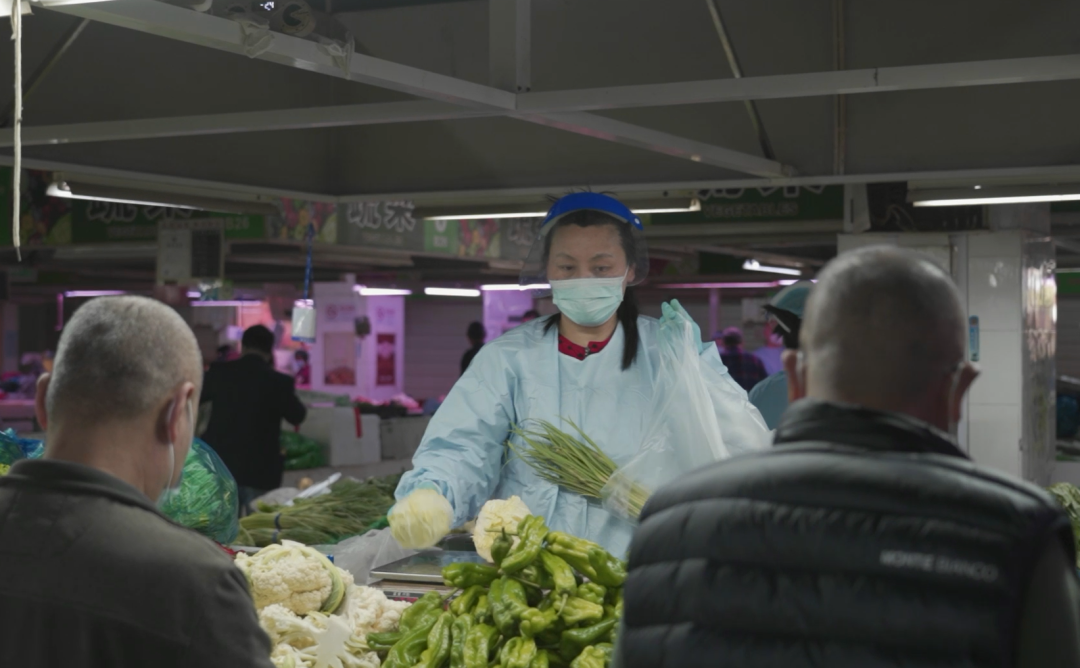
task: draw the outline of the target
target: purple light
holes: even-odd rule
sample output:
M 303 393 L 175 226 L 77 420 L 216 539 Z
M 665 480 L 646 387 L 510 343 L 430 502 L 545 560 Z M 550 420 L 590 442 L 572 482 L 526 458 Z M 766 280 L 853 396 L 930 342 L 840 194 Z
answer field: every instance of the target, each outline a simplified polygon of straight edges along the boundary
M 690 283 L 668 284 L 657 284 L 655 288 L 686 289 L 743 289 L 772 288 L 780 286 L 783 281 L 774 281 L 770 282 L 736 282 L 714 283 Z
M 190 306 L 197 307 L 209 307 L 213 306 L 220 307 L 239 307 L 259 304 L 259 302 L 255 300 L 225 300 L 221 301 L 200 301 L 192 302 Z
M 118 296 L 126 294 L 124 291 L 106 290 L 77 290 L 73 291 L 67 291 L 62 294 L 68 298 L 90 298 L 110 296 Z

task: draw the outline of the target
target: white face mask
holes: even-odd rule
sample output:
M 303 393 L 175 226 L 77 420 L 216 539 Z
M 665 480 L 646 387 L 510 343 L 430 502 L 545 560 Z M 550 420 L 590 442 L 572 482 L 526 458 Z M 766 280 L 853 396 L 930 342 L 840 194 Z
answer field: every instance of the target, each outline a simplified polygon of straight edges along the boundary
M 157 504 L 159 508 L 166 506 L 179 492 L 182 485 L 183 469 L 174 482 L 175 470 L 175 449 L 174 444 L 169 442 L 169 474 L 166 486 L 162 491 L 157 500 Z M 192 401 L 186 403 L 188 414 L 189 423 L 192 423 L 193 415 Z
M 623 300 L 625 279 L 628 273 L 622 276 L 611 278 L 590 278 L 550 281 L 554 303 L 565 316 L 578 325 L 584 327 L 596 327 L 609 321 L 618 309 Z

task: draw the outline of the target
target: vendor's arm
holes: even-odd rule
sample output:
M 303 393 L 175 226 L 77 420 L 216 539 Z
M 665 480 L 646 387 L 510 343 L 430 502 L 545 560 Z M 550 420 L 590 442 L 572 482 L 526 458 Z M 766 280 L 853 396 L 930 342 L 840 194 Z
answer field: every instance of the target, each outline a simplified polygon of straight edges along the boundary
M 505 446 L 511 428 L 513 404 L 507 370 L 493 345 L 481 349 L 434 416 L 413 459 L 414 469 L 403 476 L 395 494 L 399 501 L 424 483 L 430 483 L 448 499 L 454 511 L 453 525 L 458 526 L 478 514 L 480 508 L 494 493 L 499 480 Z

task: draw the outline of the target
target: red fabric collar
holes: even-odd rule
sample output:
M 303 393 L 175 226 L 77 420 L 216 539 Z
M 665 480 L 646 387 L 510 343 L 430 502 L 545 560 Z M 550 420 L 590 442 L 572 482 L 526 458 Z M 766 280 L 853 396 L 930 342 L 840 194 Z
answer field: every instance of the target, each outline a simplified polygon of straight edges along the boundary
M 571 341 L 560 334 L 559 337 L 559 351 L 563 354 L 579 360 L 584 360 L 589 356 L 598 353 L 604 349 L 611 340 L 612 336 L 602 342 L 590 342 L 586 348 Z

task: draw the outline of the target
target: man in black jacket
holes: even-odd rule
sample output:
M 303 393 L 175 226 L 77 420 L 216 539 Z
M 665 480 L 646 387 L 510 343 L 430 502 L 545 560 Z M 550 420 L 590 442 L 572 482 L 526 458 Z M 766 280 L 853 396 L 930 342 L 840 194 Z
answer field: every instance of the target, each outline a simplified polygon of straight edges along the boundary
M 283 420 L 295 425 L 301 424 L 306 416 L 306 409 L 296 396 L 294 379 L 273 369 L 274 335 L 268 328 L 257 325 L 246 330 L 242 338 L 242 357 L 235 361 L 213 364 L 205 376 L 201 399 L 201 403 L 210 403 L 210 420 L 203 437 L 217 452 L 237 481 L 242 513 L 252 500 L 281 485 L 284 468 L 284 460 L 280 445 L 281 425 Z
M 804 667 L 965 666 L 1080 667 L 1080 593 L 1071 527 L 1063 512 L 1041 488 L 973 464 L 947 433 L 960 417 L 961 399 L 978 373 L 965 357 L 965 316 L 950 276 L 923 256 L 892 248 L 869 248 L 841 256 L 823 271 L 808 304 L 798 352 L 786 351 L 785 362 L 794 403 L 783 417 L 772 450 L 727 460 L 697 472 L 656 493 L 647 504 L 632 544 L 617 665 L 625 667 Z
M 44 459 L 18 461 L 0 481 L 0 666 L 46 668 L 271 668 L 269 639 L 260 628 L 245 578 L 223 551 L 206 538 L 171 522 L 157 510 L 156 502 L 177 484 L 192 440 L 203 361 L 194 335 L 177 313 L 163 304 L 139 297 L 114 297 L 90 301 L 78 309 L 63 331 L 52 372 L 38 380 L 36 414 L 47 433 Z

